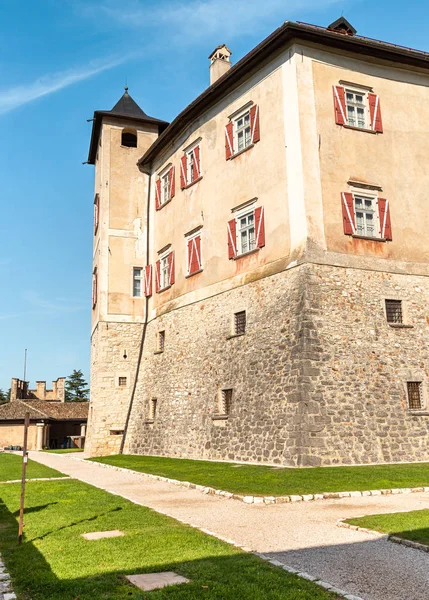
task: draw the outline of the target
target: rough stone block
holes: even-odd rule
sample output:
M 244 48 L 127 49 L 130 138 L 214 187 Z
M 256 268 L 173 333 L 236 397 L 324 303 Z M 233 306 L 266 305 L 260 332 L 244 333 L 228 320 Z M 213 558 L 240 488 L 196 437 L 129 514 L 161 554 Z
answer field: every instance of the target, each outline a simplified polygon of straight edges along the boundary
M 163 588 L 168 586 L 189 583 L 190 580 L 181 576 L 174 572 L 162 572 L 158 573 L 130 575 L 125 577 L 134 585 L 144 591 L 150 591 Z

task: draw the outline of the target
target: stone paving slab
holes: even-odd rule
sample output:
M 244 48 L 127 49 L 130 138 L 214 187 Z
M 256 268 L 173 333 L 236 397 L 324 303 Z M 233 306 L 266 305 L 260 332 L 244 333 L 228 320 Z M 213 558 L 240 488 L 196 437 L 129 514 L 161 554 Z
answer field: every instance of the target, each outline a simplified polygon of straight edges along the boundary
M 158 511 L 247 550 L 265 554 L 269 559 L 278 561 L 286 570 L 304 572 L 321 581 L 346 592 L 346 597 L 368 600 L 428 600 L 429 578 L 429 554 L 376 538 L 368 533 L 336 527 L 337 520 L 358 516 L 429 508 L 429 493 L 379 495 L 341 498 L 316 502 L 293 502 L 281 504 L 246 504 L 239 502 L 229 502 L 221 495 L 202 494 L 196 489 L 173 486 L 163 482 L 137 476 L 131 472 L 122 472 L 103 468 L 97 463 L 76 461 L 68 455 L 53 455 L 30 452 L 32 459 L 107 491 Z
M 122 531 L 118 530 L 114 530 L 110 531 L 98 532 L 93 532 L 82 534 L 81 533 L 81 537 L 85 538 L 85 539 L 90 541 L 103 539 L 121 537 L 125 535 Z
M 173 585 L 177 585 L 190 582 L 190 580 L 173 572 L 159 572 L 161 573 L 141 574 L 126 576 L 126 577 L 131 583 L 140 589 L 146 591 L 151 591 Z

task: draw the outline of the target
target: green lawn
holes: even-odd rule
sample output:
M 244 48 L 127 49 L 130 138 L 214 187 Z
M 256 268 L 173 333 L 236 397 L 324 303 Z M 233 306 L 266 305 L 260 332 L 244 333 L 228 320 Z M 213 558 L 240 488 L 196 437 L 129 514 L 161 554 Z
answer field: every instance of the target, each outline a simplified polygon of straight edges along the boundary
M 70 479 L 66 481 L 32 482 L 27 485 L 24 542 L 21 547 L 17 547 L 17 521 L 20 488 L 18 483 L 0 487 L 0 552 L 10 573 L 19 600 L 160 600 L 166 598 L 176 600 L 326 600 L 335 598 L 312 583 L 290 574 L 236 548 L 170 518 L 78 481 Z M 191 583 L 148 593 L 131 586 L 123 577 L 127 574 L 146 573 L 173 570 L 191 579 Z M 81 533 L 119 529 L 125 533 L 124 537 L 92 541 L 87 541 L 80 537 Z
M 21 479 L 22 465 L 22 455 L 17 455 L 5 453 L 0 453 L 0 482 Z M 60 477 L 65 475 L 55 470 L 30 460 L 29 461 L 27 467 L 26 475 L 27 479 L 51 477 Z
M 429 486 L 429 463 L 419 464 L 388 465 L 347 467 L 332 467 L 301 469 L 280 468 L 266 466 L 240 465 L 224 462 L 215 462 L 132 455 L 117 455 L 91 459 L 97 461 L 134 470 L 199 484 L 239 494 L 252 495 L 272 495 L 277 496 L 295 494 L 311 494 L 327 492 L 354 491 L 394 488 Z
M 399 537 L 429 545 L 429 510 L 421 510 L 402 513 L 375 515 L 359 518 L 347 520 L 348 523 L 383 533 L 394 535 Z
M 43 452 L 50 453 L 60 454 L 71 453 L 75 453 L 84 452 L 84 450 L 83 449 L 75 448 L 70 448 L 68 449 L 59 449 L 47 450 L 43 450 Z

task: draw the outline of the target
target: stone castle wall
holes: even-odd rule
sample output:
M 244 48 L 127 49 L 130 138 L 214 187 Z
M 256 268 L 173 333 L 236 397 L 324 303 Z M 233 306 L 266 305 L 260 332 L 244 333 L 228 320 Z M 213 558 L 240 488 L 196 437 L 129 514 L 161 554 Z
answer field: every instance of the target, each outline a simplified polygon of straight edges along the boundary
M 130 453 L 263 462 L 300 466 L 424 460 L 429 460 L 429 415 L 411 413 L 406 406 L 406 380 L 421 379 L 427 397 L 429 358 L 429 281 L 422 277 L 307 264 L 163 315 L 148 325 L 145 349 L 126 448 Z M 384 298 L 403 299 L 407 328 L 393 328 L 385 321 Z M 214 419 L 218 389 L 234 389 L 229 419 Z M 247 310 L 247 333 L 240 337 L 230 337 L 233 314 L 240 310 Z M 158 330 L 165 330 L 165 352 L 156 355 Z M 150 399 L 157 399 L 157 412 L 152 423 L 148 416 Z
M 141 338 L 142 324 L 137 324 L 100 322 L 93 333 L 91 341 L 91 398 L 88 425 L 88 431 L 85 448 L 90 455 L 99 455 L 117 453 L 119 449 L 122 437 L 119 432 L 123 431 L 135 374 Z M 126 386 L 119 386 L 119 377 L 126 378 Z

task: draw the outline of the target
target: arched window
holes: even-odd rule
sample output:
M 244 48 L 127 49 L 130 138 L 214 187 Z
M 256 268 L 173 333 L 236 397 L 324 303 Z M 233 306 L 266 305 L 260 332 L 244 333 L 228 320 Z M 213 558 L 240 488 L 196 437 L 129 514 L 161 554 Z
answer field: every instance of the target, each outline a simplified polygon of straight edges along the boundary
M 137 146 L 137 132 L 134 130 L 129 130 L 124 129 L 122 132 L 122 138 L 121 142 L 122 146 L 134 148 L 138 147 Z

